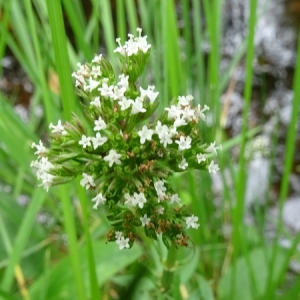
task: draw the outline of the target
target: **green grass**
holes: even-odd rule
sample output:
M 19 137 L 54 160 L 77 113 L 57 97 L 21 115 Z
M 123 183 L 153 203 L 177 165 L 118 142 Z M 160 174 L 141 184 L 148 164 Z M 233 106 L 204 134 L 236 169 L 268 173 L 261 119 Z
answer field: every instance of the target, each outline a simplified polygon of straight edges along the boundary
M 245 188 L 247 177 L 247 163 L 244 154 L 247 149 L 247 143 L 260 133 L 261 126 L 251 129 L 247 122 L 251 99 L 253 70 L 254 44 L 254 35 L 258 18 L 255 1 L 249 1 L 251 10 L 247 36 L 224 73 L 220 74 L 221 25 L 222 1 L 175 1 L 117 0 L 114 5 L 109 0 L 91 1 L 92 10 L 87 18 L 80 1 L 2 0 L 0 4 L 1 17 L 0 28 L 0 57 L 4 56 L 6 47 L 10 49 L 34 87 L 33 100 L 34 106 L 43 106 L 45 116 L 38 118 L 30 107 L 29 123 L 23 123 L 13 109 L 14 96 L 0 95 L 0 299 L 113 299 L 113 293 L 125 294 L 127 286 L 132 286 L 136 293 L 131 295 L 132 299 L 214 299 L 227 300 L 300 299 L 299 275 L 289 282 L 287 278 L 290 259 L 294 257 L 299 260 L 296 247 L 300 239 L 300 234 L 291 238 L 291 249 L 283 249 L 279 244 L 279 239 L 284 232 L 282 217 L 283 206 L 288 194 L 289 178 L 295 153 L 296 132 L 300 102 L 300 35 L 298 41 L 293 90 L 294 94 L 292 114 L 287 134 L 283 176 L 280 187 L 279 202 L 280 211 L 276 226 L 276 236 L 273 242 L 266 241 L 263 232 L 267 216 L 259 211 L 254 215 L 260 223 L 256 226 L 243 224 Z M 197 231 L 190 232 L 191 246 L 176 252 L 167 252 L 163 244 L 142 238 L 142 243 L 126 251 L 119 251 L 114 243 L 105 244 L 105 235 L 110 227 L 103 211 L 93 211 L 89 196 L 77 180 L 64 186 L 51 188 L 47 194 L 40 188 L 30 167 L 30 162 L 35 158 L 30 145 L 41 138 L 46 141 L 49 123 L 59 119 L 70 120 L 73 111 L 80 115 L 79 97 L 75 94 L 71 74 L 78 62 L 88 61 L 97 53 L 99 46 L 105 49 L 105 56 L 113 60 L 114 68 L 119 66 L 113 54 L 118 36 L 124 42 L 129 32 L 134 33 L 137 26 L 142 28 L 152 46 L 146 74 L 141 79 L 141 85 L 154 84 L 159 92 L 161 110 L 177 95 L 194 94 L 195 102 L 211 106 L 212 127 L 200 127 L 201 133 L 206 140 L 222 143 L 223 149 L 219 156 L 220 172 L 224 188 L 221 205 L 216 208 L 213 203 L 212 180 L 206 172 L 190 172 L 173 177 L 172 181 L 182 199 L 199 218 L 201 226 Z M 237 64 L 246 64 L 244 95 L 243 126 L 240 135 L 228 139 L 220 121 L 222 110 L 219 97 L 227 90 Z M 60 95 L 55 94 L 49 84 L 49 73 L 54 70 L 60 85 Z M 36 222 L 36 218 L 39 213 L 46 213 L 52 220 L 46 227 Z M 234 162 L 229 151 L 237 144 L 240 148 L 239 158 Z M 28 205 L 22 207 L 17 204 L 17 199 L 24 194 L 30 198 Z M 211 44 L 211 51 L 207 54 L 200 48 L 205 38 Z M 157 285 L 161 281 L 164 286 L 170 287 L 168 296 L 161 294 Z M 224 226 L 232 226 L 232 233 L 227 239 L 223 235 Z M 175 267 L 172 277 L 166 277 L 167 267 Z M 274 136 L 271 153 L 275 153 L 278 139 Z M 229 173 L 235 192 L 234 196 L 225 170 Z M 208 26 L 202 27 L 204 15 Z M 5 192 L 5 186 L 11 186 L 10 192 Z M 68 36 L 64 21 L 68 21 Z M 271 167 L 270 178 L 275 168 Z M 286 282 L 290 287 L 284 290 Z M 178 27 L 183 22 L 185 26 Z

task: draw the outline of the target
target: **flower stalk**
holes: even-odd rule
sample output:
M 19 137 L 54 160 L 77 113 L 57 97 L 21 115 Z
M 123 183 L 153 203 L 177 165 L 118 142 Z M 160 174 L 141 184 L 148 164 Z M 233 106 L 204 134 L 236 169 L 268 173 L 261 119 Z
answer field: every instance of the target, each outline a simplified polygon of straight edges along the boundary
M 162 293 L 166 293 L 170 290 L 173 279 L 174 274 L 177 268 L 177 260 L 178 250 L 173 244 L 168 250 L 167 257 L 164 263 L 164 268 L 161 281 L 161 291 Z

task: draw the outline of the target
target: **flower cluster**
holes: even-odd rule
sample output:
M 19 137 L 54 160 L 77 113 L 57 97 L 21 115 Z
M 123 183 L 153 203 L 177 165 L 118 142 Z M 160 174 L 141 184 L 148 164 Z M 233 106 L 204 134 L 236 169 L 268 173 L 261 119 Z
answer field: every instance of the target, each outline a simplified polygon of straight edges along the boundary
M 129 35 L 129 39 L 123 47 L 117 38 L 119 45 L 115 51 L 120 54 L 121 74 L 116 77 L 110 64 L 102 55 L 98 55 L 89 63 L 83 65 L 79 64 L 77 71 L 73 73 L 76 88 L 83 101 L 85 120 L 73 115 L 71 122 L 62 123 L 59 119 L 57 125 L 50 124 L 50 149 L 46 149 L 41 141 L 33 145 L 39 158 L 31 163 L 42 186 L 48 191 L 50 186 L 67 182 L 80 175 L 82 188 L 92 191 L 94 196 L 91 200 L 95 209 L 104 205 L 108 211 L 107 216 L 114 228 L 107 233 L 107 241 L 115 241 L 120 249 L 130 248 L 142 228 L 148 237 L 156 239 L 160 236 L 168 248 L 172 244 L 186 246 L 189 240 L 185 229 L 198 228 L 198 217 L 191 215 L 169 182 L 168 177 L 175 172 L 182 172 L 188 169 L 207 170 L 211 173 L 216 173 L 219 169 L 218 165 L 211 159 L 221 147 L 215 145 L 215 142 L 208 144 L 202 143 L 198 127 L 198 121 L 205 122 L 205 112 L 210 108 L 192 105 L 193 95 L 180 96 L 172 101 L 158 119 L 154 113 L 158 105 L 158 93 L 152 85 L 145 88 L 137 87 L 136 80 L 144 69 L 149 53 L 150 46 L 146 36 L 141 37 L 141 29 L 137 29 L 139 36 Z

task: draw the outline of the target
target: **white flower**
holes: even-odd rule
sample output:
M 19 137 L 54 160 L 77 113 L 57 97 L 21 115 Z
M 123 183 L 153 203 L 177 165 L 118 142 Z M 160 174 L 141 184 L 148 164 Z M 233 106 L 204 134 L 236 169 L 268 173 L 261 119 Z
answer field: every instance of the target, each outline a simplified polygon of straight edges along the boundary
M 53 130 L 50 132 L 55 133 L 61 134 L 63 135 L 67 135 L 67 133 L 64 127 L 61 122 L 61 120 L 58 120 L 58 124 L 56 125 L 52 125 L 54 124 L 50 123 L 49 128 Z
M 143 106 L 143 103 L 139 97 L 137 97 L 132 103 L 132 107 L 131 114 L 143 113 L 147 111 L 146 110 Z
M 154 130 L 150 129 L 145 125 L 142 128 L 142 130 L 138 131 L 138 135 L 140 136 L 140 143 L 143 144 L 144 144 L 146 140 L 151 141 L 152 137 L 153 133 L 154 135 Z
M 164 199 L 166 195 L 165 193 L 166 191 L 166 187 L 164 186 L 164 182 L 161 180 L 154 182 L 154 186 L 158 196 L 158 202 L 159 202 Z
M 90 74 L 95 78 L 102 75 L 102 73 L 99 65 L 97 66 L 92 66 L 92 70 L 91 70 Z M 98 84 L 99 86 L 99 83 Z
M 141 34 L 142 30 L 141 28 L 137 28 L 137 30 L 139 34 L 139 35 L 135 40 L 138 44 L 139 49 L 143 51 L 144 53 L 148 52 L 149 48 L 150 50 L 151 45 L 147 43 L 147 36 L 143 36 L 142 38 Z
M 106 129 L 107 126 L 104 120 L 99 116 L 98 120 L 95 120 L 94 123 L 95 124 L 94 131 L 99 131 L 105 129 Z
M 121 88 L 123 87 L 119 88 L 118 86 L 114 86 L 112 95 L 111 97 L 115 100 L 121 100 L 124 95 L 124 94 L 126 90 L 127 89 Z
M 149 99 L 151 104 L 153 104 L 153 103 L 156 99 L 159 93 L 160 92 L 154 92 L 155 87 L 153 86 L 148 86 L 147 90 L 144 90 L 144 89 L 140 87 L 140 96 L 143 100 L 145 97 L 149 97 L 147 98 Z
M 118 240 L 122 239 L 120 238 L 123 237 L 123 233 L 120 231 L 116 231 L 115 234 L 115 238 Z
M 184 117 L 179 117 L 181 118 L 176 118 L 173 125 L 175 127 L 180 127 L 186 125 L 187 125 L 187 123 Z
M 175 119 L 180 118 L 180 114 L 181 116 L 182 111 L 181 109 L 174 105 L 170 106 L 172 107 L 168 107 L 164 109 L 168 111 L 168 119 Z
M 185 170 L 188 166 L 188 164 L 185 158 L 182 158 L 182 160 L 178 166 L 179 168 Z
M 95 56 L 92 61 L 94 63 L 100 63 L 102 58 L 102 54 L 98 54 L 100 55 L 95 55 Z
M 47 157 L 42 157 L 40 160 L 32 161 L 30 165 L 32 168 L 36 168 L 37 169 L 36 174 L 37 178 L 42 180 L 47 177 L 46 176 L 45 174 L 48 174 L 49 171 L 54 168 L 54 165 L 50 162 L 49 161 Z M 49 177 L 46 178 L 50 178 L 52 175 Z
M 193 109 L 189 107 L 186 107 L 182 110 L 183 118 L 189 122 L 190 122 L 195 119 L 195 113 L 194 109 Z
M 96 137 L 92 137 L 92 139 L 91 137 L 92 141 L 94 149 L 94 150 L 98 148 L 98 147 L 103 145 L 108 139 L 107 137 L 104 137 L 100 135 L 102 134 L 98 133 L 97 132 Z
M 181 203 L 181 199 L 179 198 L 178 194 L 174 194 L 170 196 L 170 204 L 174 204 L 175 203 L 180 204 Z
M 157 214 L 163 215 L 164 213 L 165 208 L 160 206 L 156 208 L 156 210 Z
M 130 99 L 127 99 L 124 95 L 121 100 L 118 101 L 118 105 L 119 104 L 122 111 L 123 111 L 130 107 L 130 106 L 134 101 Z
M 156 127 L 155 126 L 155 131 L 158 135 L 160 140 L 160 143 L 164 145 L 165 148 L 167 145 L 168 144 L 172 144 L 172 139 L 171 139 L 173 135 L 173 128 L 171 133 L 167 125 L 162 125 L 160 121 L 158 121 Z
M 114 86 L 108 86 L 107 83 L 104 82 L 102 85 L 103 86 L 97 89 L 100 91 L 101 96 L 106 97 L 112 97 L 113 93 L 113 90 Z
M 41 155 L 47 153 L 47 150 L 44 146 L 41 140 L 40 139 L 39 144 L 37 144 L 33 142 L 31 146 L 31 148 L 35 148 L 38 150 L 33 154 Z
M 92 188 L 90 187 L 95 187 L 95 183 L 93 178 L 94 177 L 85 173 L 84 173 L 82 174 L 83 178 L 80 182 L 80 185 L 85 188 L 88 189 Z
M 221 144 L 220 146 L 215 146 L 215 143 L 217 142 L 215 142 L 211 143 L 206 149 L 206 152 L 210 152 L 215 154 L 213 155 L 217 155 L 217 151 L 216 150 L 222 149 L 222 148 Z
M 200 153 L 196 155 L 198 163 L 199 165 L 203 160 L 203 162 L 207 160 L 205 159 L 207 159 L 205 154 Z
M 138 205 L 140 208 L 144 208 L 143 207 L 147 200 L 146 199 L 144 193 L 138 193 L 140 194 L 134 193 L 133 200 L 133 204 L 134 206 Z
M 104 160 L 108 162 L 110 168 L 115 162 L 115 164 L 120 165 L 121 163 L 120 159 L 122 155 L 117 153 L 114 149 L 110 150 L 108 155 L 104 157 Z
M 195 116 L 198 117 L 199 117 L 204 121 L 206 120 L 206 116 L 204 114 L 205 111 L 209 110 L 209 107 L 206 105 L 205 104 L 203 109 L 201 109 L 201 105 L 198 104 L 198 105 L 195 111 Z
M 117 85 L 124 89 L 126 90 L 124 91 L 126 91 L 129 85 L 128 79 L 129 81 L 129 76 L 127 75 L 126 77 L 125 74 L 121 74 L 120 76 L 119 74 L 119 83 L 118 81 Z
M 72 74 L 72 78 L 73 76 L 76 80 L 75 81 L 75 87 L 83 87 L 85 83 L 85 79 L 83 75 L 82 74 L 78 74 L 75 72 L 73 72 Z
M 47 173 L 43 173 L 40 177 L 41 181 L 42 179 L 42 184 L 41 184 L 48 193 L 49 188 L 50 188 L 54 178 L 55 178 L 55 176 L 51 174 Z
M 84 86 L 84 90 L 88 90 L 87 89 L 91 92 L 98 87 L 99 83 L 99 81 L 97 80 L 93 80 L 93 78 L 91 77 L 89 77 L 89 84 L 87 84 Z
M 142 221 L 142 226 L 147 226 L 149 223 L 151 219 L 147 217 L 147 213 L 146 215 L 145 213 L 143 217 L 140 217 L 141 223 Z
M 101 106 L 100 101 L 100 97 L 98 96 L 96 97 L 95 97 L 93 101 L 90 102 L 90 104 L 96 107 L 100 107 Z
M 219 167 L 218 164 L 215 164 L 214 161 L 211 161 L 211 162 L 208 167 L 209 174 L 210 173 L 217 174 L 215 173 L 221 169 Z
M 198 217 L 197 217 L 193 215 L 189 217 L 187 217 L 185 218 L 186 224 L 187 225 L 187 229 L 191 227 L 197 229 L 199 226 L 198 222 L 197 224 L 196 222 L 198 221 Z
M 80 146 L 81 144 L 83 148 L 86 148 L 87 146 L 91 146 L 91 138 L 89 137 L 84 136 L 86 135 L 82 135 L 81 140 L 79 142 Z
M 122 55 L 125 56 L 126 52 L 126 48 L 124 48 L 121 44 L 121 39 L 119 38 L 117 38 L 116 41 L 118 43 L 119 47 L 117 47 L 114 51 L 114 52 L 118 52 Z
M 99 204 L 103 204 L 105 203 L 107 199 L 101 194 L 103 193 L 100 193 L 95 196 L 97 197 L 92 198 L 92 202 L 95 202 L 95 205 L 94 203 L 93 209 L 97 209 L 99 205 Z
M 120 237 L 122 238 L 116 240 L 116 242 L 118 245 L 120 250 L 124 249 L 125 248 L 130 248 L 129 242 L 129 238 L 124 238 L 124 236 Z
M 194 99 L 192 95 L 188 95 L 186 96 L 178 96 L 178 105 L 182 106 L 186 106 L 189 105 L 189 102 Z
M 134 206 L 134 198 L 127 193 L 125 193 L 124 198 L 126 199 L 125 204 L 127 204 L 129 206 Z
M 191 148 L 191 144 L 192 140 L 188 135 L 187 137 L 181 136 L 179 141 L 177 140 L 174 142 L 178 144 L 179 148 L 178 147 L 179 151 L 180 151 Z

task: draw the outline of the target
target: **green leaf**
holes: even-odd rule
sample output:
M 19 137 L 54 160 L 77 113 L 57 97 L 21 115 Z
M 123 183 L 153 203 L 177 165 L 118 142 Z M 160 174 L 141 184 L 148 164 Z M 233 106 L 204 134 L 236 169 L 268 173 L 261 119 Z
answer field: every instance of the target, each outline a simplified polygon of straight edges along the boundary
M 197 280 L 200 293 L 201 297 L 201 299 L 206 300 L 214 300 L 214 297 L 213 292 L 211 286 L 207 280 L 202 276 L 200 275 L 201 276 L 197 276 Z
M 247 300 L 260 299 L 264 295 L 266 288 L 269 274 L 268 269 L 268 261 L 272 254 L 272 248 L 257 248 L 249 253 L 249 260 L 254 271 L 254 278 L 257 288 L 257 292 L 254 296 L 251 284 L 250 271 L 247 266 L 246 258 L 244 257 L 237 259 L 236 264 L 229 267 L 229 269 L 225 272 L 220 281 L 218 287 L 218 295 L 220 300 Z M 284 263 L 285 255 L 283 251 L 279 251 L 274 264 L 274 271 L 271 280 L 274 284 L 278 283 L 281 268 Z
M 76 291 L 73 278 L 70 257 L 66 257 L 49 270 L 32 284 L 29 290 L 31 299 L 38 299 L 38 297 L 43 291 L 45 299 L 51 300 L 52 299 L 76 299 Z M 95 254 L 95 266 L 99 287 L 107 281 L 115 274 L 128 265 L 136 261 L 141 256 L 142 252 L 140 248 L 136 245 L 132 247 L 129 251 L 120 251 L 114 242 L 106 244 L 104 240 L 93 243 L 93 251 Z M 89 286 L 88 266 L 86 260 L 82 260 L 82 265 L 83 277 L 85 280 L 85 286 Z M 84 247 L 79 250 L 80 257 L 86 257 L 86 248 Z M 48 290 L 44 290 L 46 285 Z M 87 287 L 85 291 L 90 291 Z

